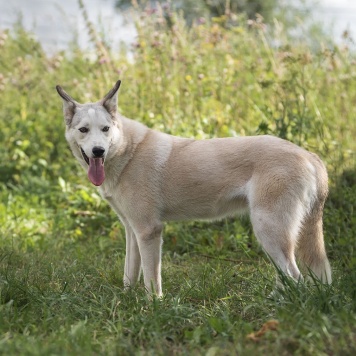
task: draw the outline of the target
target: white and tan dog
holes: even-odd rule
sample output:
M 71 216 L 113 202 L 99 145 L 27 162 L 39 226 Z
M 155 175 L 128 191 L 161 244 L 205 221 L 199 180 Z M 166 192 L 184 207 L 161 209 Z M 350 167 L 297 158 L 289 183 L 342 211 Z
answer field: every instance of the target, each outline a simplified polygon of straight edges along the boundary
M 287 141 L 271 136 L 261 136 L 199 140 L 176 137 L 152 130 L 141 124 L 121 116 L 117 111 L 117 93 L 121 82 L 119 81 L 100 102 L 80 104 L 71 98 L 60 86 L 55 87 L 63 100 L 63 107 L 66 126 L 66 138 L 74 155 L 86 171 L 91 182 L 98 187 L 102 197 L 106 199 L 118 215 L 126 229 L 126 254 L 124 274 L 124 286 L 133 286 L 138 281 L 142 264 L 145 286 L 148 291 L 162 296 L 161 279 L 162 222 L 170 220 L 219 219 L 246 211 L 250 213 L 254 233 L 265 251 L 281 271 L 295 279 L 301 278 L 295 256 L 322 281 L 331 283 L 331 272 L 324 246 L 322 223 L 323 206 L 328 192 L 328 179 L 325 167 L 317 156 Z

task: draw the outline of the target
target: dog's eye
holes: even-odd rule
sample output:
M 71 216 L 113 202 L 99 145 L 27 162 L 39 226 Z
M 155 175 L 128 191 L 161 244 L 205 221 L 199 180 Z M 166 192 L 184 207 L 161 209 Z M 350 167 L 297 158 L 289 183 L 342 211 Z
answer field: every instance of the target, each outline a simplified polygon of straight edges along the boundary
M 79 127 L 79 131 L 83 133 L 87 133 L 89 130 L 89 129 L 85 127 L 81 127 L 80 129 Z
M 108 126 L 104 126 L 106 127 L 103 127 L 102 131 L 105 132 L 109 131 L 110 127 Z

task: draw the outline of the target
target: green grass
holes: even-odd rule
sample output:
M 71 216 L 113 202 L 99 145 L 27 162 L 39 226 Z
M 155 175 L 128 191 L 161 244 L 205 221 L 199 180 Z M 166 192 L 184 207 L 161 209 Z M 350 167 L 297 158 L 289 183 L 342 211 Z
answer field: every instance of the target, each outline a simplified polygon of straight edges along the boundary
M 94 242 L 23 254 L 4 250 L 1 256 L 2 296 L 1 315 L 1 349 L 4 354 L 89 354 L 158 353 L 203 353 L 214 349 L 218 354 L 268 352 L 281 354 L 302 353 L 352 354 L 356 349 L 355 336 L 356 330 L 355 273 L 345 274 L 341 271 L 335 271 L 333 286 L 297 286 L 287 283 L 279 298 L 268 297 L 274 285 L 273 268 L 261 257 L 239 261 L 238 254 L 230 254 L 237 262 L 202 257 L 198 254 L 190 253 L 182 255 L 166 252 L 163 264 L 163 276 L 166 293 L 163 300 L 148 300 L 141 285 L 134 291 L 124 292 L 121 277 L 123 253 L 114 241 L 103 252 L 96 248 Z M 258 329 L 266 322 L 273 319 L 279 322 L 278 330 L 268 332 L 256 342 L 248 339 L 247 335 Z
M 292 39 L 276 25 L 269 25 L 268 32 L 259 20 L 248 25 L 242 17 L 221 18 L 187 28 L 177 14 L 173 13 L 168 20 L 159 14 L 143 15 L 137 18 L 138 40 L 132 52 L 133 60 L 128 60 L 126 52 L 115 53 L 95 39 L 95 31 L 91 34 L 96 50 L 91 54 L 75 49 L 48 57 L 31 35 L 18 28 L 0 33 L 0 248 L 0 353 L 8 355 L 169 354 L 245 355 L 268 354 L 352 355 L 356 353 L 356 178 L 355 156 L 356 110 L 355 52 L 350 40 L 338 46 L 325 38 L 312 38 L 310 33 L 304 33 L 308 41 Z M 331 286 L 295 284 L 282 277 L 283 289 L 275 291 L 275 270 L 257 244 L 248 220 L 230 219 L 212 223 L 167 223 L 164 234 L 163 282 L 164 296 L 162 300 L 148 299 L 141 282 L 136 289 L 124 293 L 122 279 L 125 248 L 124 230 L 115 215 L 101 199 L 73 158 L 65 141 L 60 99 L 54 89 L 55 84 L 61 84 L 79 101 L 98 100 L 119 77 L 123 81 L 119 99 L 119 111 L 156 129 L 181 136 L 203 138 L 270 133 L 290 140 L 319 154 L 328 166 L 331 188 L 324 215 L 325 238 L 335 280 Z M 278 321 L 277 329 L 263 333 L 254 340 L 249 336 L 271 320 Z

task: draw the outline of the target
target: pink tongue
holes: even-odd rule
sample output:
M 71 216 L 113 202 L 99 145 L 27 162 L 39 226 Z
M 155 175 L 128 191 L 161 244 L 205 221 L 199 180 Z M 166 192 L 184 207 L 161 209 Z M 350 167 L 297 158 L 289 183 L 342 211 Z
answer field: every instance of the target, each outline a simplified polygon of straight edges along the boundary
M 93 184 L 97 186 L 101 185 L 105 179 L 105 174 L 103 160 L 102 158 L 89 158 L 89 162 L 88 177 Z

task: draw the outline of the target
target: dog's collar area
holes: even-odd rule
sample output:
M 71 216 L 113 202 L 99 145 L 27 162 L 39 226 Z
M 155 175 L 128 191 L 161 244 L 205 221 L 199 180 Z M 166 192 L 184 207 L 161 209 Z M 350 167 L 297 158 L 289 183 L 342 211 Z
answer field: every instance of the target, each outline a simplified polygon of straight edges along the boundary
M 84 151 L 80 146 L 81 153 L 84 159 L 89 166 L 89 159 L 87 155 L 86 155 Z

